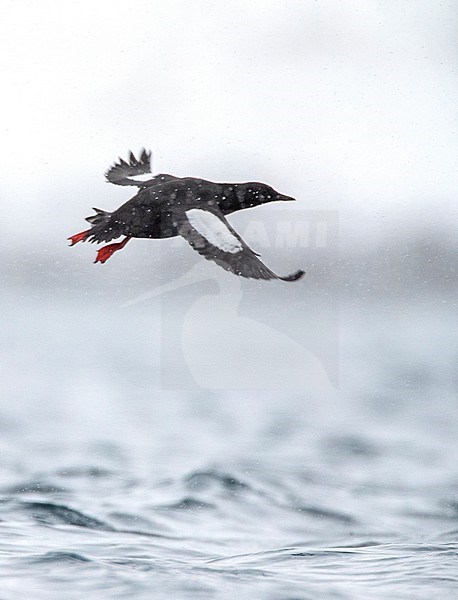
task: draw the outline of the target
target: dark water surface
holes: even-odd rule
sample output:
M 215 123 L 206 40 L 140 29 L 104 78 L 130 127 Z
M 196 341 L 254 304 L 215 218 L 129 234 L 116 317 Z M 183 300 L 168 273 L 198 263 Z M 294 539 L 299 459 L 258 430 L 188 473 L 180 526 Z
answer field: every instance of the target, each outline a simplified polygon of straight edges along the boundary
M 7 341 L 2 349 L 4 394 L 0 425 L 1 494 L 0 499 L 0 596 L 1 600 L 80 598 L 264 599 L 268 600 L 457 598 L 458 594 L 458 475 L 457 350 L 452 312 L 445 308 L 388 311 L 375 307 L 361 317 L 345 310 L 341 316 L 340 389 L 334 393 L 214 391 L 168 392 L 155 388 L 158 349 L 150 343 L 156 322 L 148 305 L 131 313 L 127 321 L 115 310 L 39 302 L 3 306 Z

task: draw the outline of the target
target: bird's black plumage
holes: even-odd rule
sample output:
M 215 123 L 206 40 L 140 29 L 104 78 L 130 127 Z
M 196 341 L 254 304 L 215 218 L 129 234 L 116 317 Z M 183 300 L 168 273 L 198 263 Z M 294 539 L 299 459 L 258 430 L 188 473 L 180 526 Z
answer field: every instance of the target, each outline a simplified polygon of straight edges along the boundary
M 151 175 L 151 153 L 143 150 L 138 159 L 130 151 L 128 162 L 121 159 L 106 172 L 106 180 L 117 185 L 138 187 L 138 193 L 112 213 L 94 208 L 96 214 L 86 218 L 92 228 L 69 238 L 73 244 L 79 241 L 108 242 L 122 236 L 128 236 L 121 244 L 113 244 L 100 250 L 97 261 L 104 262 L 112 253 L 125 245 L 126 241 L 132 237 L 158 239 L 181 235 L 197 251 L 208 260 L 212 260 L 225 269 L 243 277 L 259 279 L 282 279 L 290 282 L 298 279 L 305 273 L 301 270 L 287 277 L 280 277 L 263 264 L 256 253 L 251 250 L 229 224 L 224 216 L 234 212 L 269 202 L 295 199 L 276 192 L 272 187 L 259 182 L 241 183 L 218 183 L 191 177 L 180 178 L 167 174 Z

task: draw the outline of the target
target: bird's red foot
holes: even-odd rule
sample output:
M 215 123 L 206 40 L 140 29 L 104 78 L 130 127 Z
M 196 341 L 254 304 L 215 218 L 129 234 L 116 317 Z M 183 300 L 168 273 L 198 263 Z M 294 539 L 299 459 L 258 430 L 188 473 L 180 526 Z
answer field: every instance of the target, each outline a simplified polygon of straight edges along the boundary
M 90 231 L 91 230 L 88 230 L 81 232 L 74 235 L 66 239 L 70 240 L 70 246 L 72 246 L 81 241 L 85 240 Z
M 122 242 L 110 244 L 101 248 L 102 249 L 98 250 L 96 260 L 94 261 L 95 263 L 99 262 L 103 264 L 111 257 L 113 253 L 124 248 L 124 247 L 130 239 L 130 237 L 126 237 Z

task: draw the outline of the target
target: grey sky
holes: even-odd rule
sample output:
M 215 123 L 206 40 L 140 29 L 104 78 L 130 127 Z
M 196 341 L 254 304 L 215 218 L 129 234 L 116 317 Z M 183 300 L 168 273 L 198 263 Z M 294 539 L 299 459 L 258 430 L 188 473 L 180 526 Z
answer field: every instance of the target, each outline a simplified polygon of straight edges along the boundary
M 35 237 L 43 233 L 51 217 L 58 228 L 53 235 L 72 233 L 76 217 L 85 216 L 92 205 L 111 209 L 126 198 L 126 191 L 103 183 L 103 172 L 117 156 L 144 146 L 153 149 L 154 170 L 221 180 L 263 180 L 300 200 L 300 209 L 339 209 L 344 224 L 367 224 L 368 230 L 383 228 L 382 218 L 417 214 L 419 221 L 442 220 L 456 219 L 457 161 L 457 3 L 418 0 L 386 1 L 209 1 L 65 2 L 3 1 L 0 47 L 2 69 L 1 120 L 1 198 L 9 212 L 0 229 L 11 240 L 21 218 L 23 232 Z

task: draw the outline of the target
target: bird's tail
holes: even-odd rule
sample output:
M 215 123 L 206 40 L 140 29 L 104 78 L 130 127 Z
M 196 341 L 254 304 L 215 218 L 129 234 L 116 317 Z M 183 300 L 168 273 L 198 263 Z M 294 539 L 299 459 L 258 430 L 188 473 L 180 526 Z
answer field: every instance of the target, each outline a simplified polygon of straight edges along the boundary
M 89 222 L 93 226 L 102 224 L 108 220 L 111 214 L 112 213 L 93 207 L 93 211 L 94 210 L 96 214 L 91 216 L 87 216 L 85 220 Z

